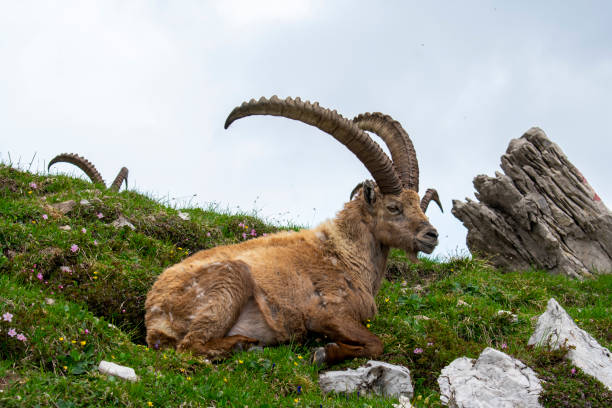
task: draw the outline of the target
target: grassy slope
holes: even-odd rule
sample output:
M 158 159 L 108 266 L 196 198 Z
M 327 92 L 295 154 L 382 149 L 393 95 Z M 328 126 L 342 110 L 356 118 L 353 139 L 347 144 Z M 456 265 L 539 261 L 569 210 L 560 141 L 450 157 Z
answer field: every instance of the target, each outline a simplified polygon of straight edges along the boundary
M 12 313 L 11 323 L 0 319 L 0 406 L 211 406 L 390 406 L 393 400 L 354 396 L 322 395 L 316 385 L 317 369 L 309 364 L 310 351 L 324 340 L 313 338 L 303 345 L 289 345 L 234 355 L 223 363 L 212 365 L 193 355 L 147 349 L 143 344 L 143 305 L 147 290 L 161 270 L 199 249 L 241 241 L 245 232 L 268 233 L 278 230 L 253 216 L 224 214 L 198 209 L 187 209 L 192 221 L 181 220 L 175 210 L 134 192 L 113 193 L 79 179 L 36 175 L 0 165 L 0 314 Z M 575 374 L 560 352 L 526 348 L 526 342 L 549 297 L 555 297 L 583 328 L 609 349 L 612 344 L 612 275 L 580 282 L 536 271 L 502 274 L 478 260 L 456 259 L 445 262 L 424 261 L 418 265 L 407 264 L 399 251 L 393 252 L 388 278 L 378 296 L 379 313 L 369 328 L 383 339 L 386 348 L 382 360 L 407 366 L 412 371 L 416 406 L 440 406 L 436 380 L 440 370 L 454 359 L 465 355 L 476 358 L 485 346 L 496 347 L 525 362 L 547 380 L 541 401 L 544 406 L 609 406 L 612 393 L 577 369 Z M 136 383 L 128 383 L 98 374 L 95 368 L 102 358 L 133 367 L 142 379 Z M 91 205 L 78 205 L 64 216 L 47 207 L 50 203 L 87 199 Z M 136 226 L 136 232 L 124 227 L 119 231 L 109 224 L 122 214 Z M 517 324 L 496 314 L 501 308 L 519 314 Z M 27 336 L 26 342 L 7 335 L 10 328 Z M 355 367 L 366 361 L 357 359 L 334 368 Z M 460 299 L 469 306 L 456 306 Z M 59 229 L 69 224 L 70 232 Z

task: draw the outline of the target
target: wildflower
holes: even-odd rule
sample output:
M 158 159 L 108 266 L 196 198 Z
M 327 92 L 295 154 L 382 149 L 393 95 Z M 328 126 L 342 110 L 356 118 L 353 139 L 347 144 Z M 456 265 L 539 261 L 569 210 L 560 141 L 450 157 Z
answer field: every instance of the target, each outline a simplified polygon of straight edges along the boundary
M 96 280 L 97 280 L 98 277 L 97 276 L 93 276 L 93 279 Z
M 304 358 L 300 355 L 296 356 L 299 358 L 297 359 L 301 359 L 300 360 Z
M 59 290 L 60 289 L 63 289 L 63 285 L 59 284 L 61 285 L 58 285 Z
M 429 347 L 433 346 L 435 344 L 432 342 L 428 342 L 427 345 Z
M 147 405 L 150 407 L 154 406 L 153 405 L 153 402 L 149 401 L 148 403 L 147 401 Z
M 41 281 L 43 280 L 43 276 L 42 273 L 39 272 L 36 276 L 37 276 L 37 278 Z
M 507 349 L 507 345 L 505 342 L 501 344 L 501 349 Z
M 25 342 L 27 340 L 26 336 L 20 333 L 16 336 L 17 340 L 19 340 L 23 342 Z
M 247 236 L 246 233 L 243 232 L 242 234 L 242 238 L 245 239 L 246 239 Z
M 267 233 L 263 233 L 262 236 L 265 237 L 267 236 Z
M 87 232 L 86 228 L 82 228 L 81 231 L 82 233 L 86 233 Z
M 2 317 L 4 321 L 11 322 L 12 320 L 13 315 L 11 313 L 7 312 L 3 314 Z
M 86 341 L 82 341 L 79 343 L 83 346 L 86 345 Z
M 64 338 L 63 337 L 59 337 L 59 341 L 64 341 Z
M 224 377 L 223 380 L 226 384 L 228 382 L 227 378 Z
M 48 219 L 48 215 L 47 214 L 43 214 L 42 217 L 45 221 L 46 220 Z
M 240 227 L 244 227 L 244 225 L 242 222 L 237 225 Z
M 389 298 L 385 298 L 385 302 L 389 302 Z
M 90 333 L 88 329 L 85 329 L 84 332 L 85 334 L 89 334 Z
M 31 189 L 29 192 L 28 190 L 28 194 L 32 194 L 32 193 Z
M 98 271 L 94 271 L 93 274 L 96 275 L 98 274 Z
M 11 337 L 15 337 L 16 335 L 17 334 L 15 329 L 14 328 L 10 328 L 12 329 L 9 329 L 8 334 Z
M 298 366 L 298 363 L 296 362 L 293 363 L 295 364 L 293 365 Z
M 149 348 L 147 347 L 145 347 L 145 351 L 149 351 Z
M 368 328 L 372 327 L 371 326 L 371 324 L 369 323 L 365 326 Z
M 299 386 L 297 388 L 297 393 L 300 394 L 301 394 L 302 388 L 303 387 Z
M 96 247 L 98 244 L 97 240 L 94 240 L 93 243 Z
M 417 400 L 419 400 L 419 402 L 422 398 L 422 396 L 420 395 L 418 395 Z
M 100 212 L 98 213 L 96 214 L 98 215 L 96 215 L 98 219 L 101 219 L 105 216 Z
M 206 235 L 208 236 L 206 237 L 211 237 L 211 233 L 209 232 L 208 231 Z
M 239 364 L 243 364 L 243 360 L 238 360 Z
M 76 344 L 76 340 L 72 340 L 71 342 L 72 344 Z
M 32 224 L 36 224 L 36 221 L 34 220 L 31 221 Z
M 69 368 L 67 366 L 63 366 L 63 369 L 66 370 Z
M 256 229 L 252 229 L 250 233 L 251 236 L 257 236 L 257 234 L 255 230 Z
M 122 309 L 122 313 L 126 313 L 126 309 Z
M 300 402 L 299 401 L 299 398 L 295 398 L 294 401 L 296 403 Z
M 189 381 L 191 381 L 191 377 L 189 376 L 185 378 Z
M 571 372 L 572 375 L 576 373 L 576 369 L 574 367 L 573 369 L 572 367 Z
M 414 354 L 419 354 L 423 353 L 423 349 L 418 347 L 414 349 Z
M 71 272 L 71 268 L 67 266 L 60 266 L 60 271 L 64 272 L 65 273 L 69 273 Z
M 31 187 L 29 188 L 35 189 L 37 188 L 37 184 L 34 182 L 30 182 L 29 186 Z
M 180 368 L 180 369 L 181 372 L 185 372 L 185 369 L 184 368 Z

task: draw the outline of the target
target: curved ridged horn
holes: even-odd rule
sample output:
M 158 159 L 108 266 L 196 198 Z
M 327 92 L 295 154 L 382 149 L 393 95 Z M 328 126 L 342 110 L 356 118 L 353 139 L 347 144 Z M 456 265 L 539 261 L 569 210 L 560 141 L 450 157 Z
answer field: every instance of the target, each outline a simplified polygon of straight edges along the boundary
M 118 191 L 120 188 L 125 179 L 126 189 L 128 188 L 128 170 L 126 167 L 122 167 L 120 171 L 109 188 L 113 191 Z
M 424 195 L 421 200 L 420 206 L 422 211 L 425 213 L 431 200 L 433 200 L 439 207 L 442 212 L 443 212 L 442 204 L 441 204 L 437 190 L 433 189 L 429 188 L 431 189 L 427 189 Z
M 391 154 L 394 166 L 405 188 L 418 192 L 419 188 L 419 168 L 415 150 L 408 134 L 403 128 L 400 123 L 388 115 L 377 112 L 373 113 L 364 113 L 354 117 L 353 122 L 361 129 L 375 133 L 382 139 L 388 147 Z
M 63 162 L 69 163 L 75 165 L 79 168 L 86 173 L 86 175 L 90 178 L 92 182 L 97 183 L 105 184 L 103 178 L 93 164 L 83 157 L 76 154 L 70 153 L 62 153 L 53 158 L 49 163 L 48 170 L 52 165 L 56 163 Z
M 399 194 L 402 189 L 401 182 L 394 169 L 393 164 L 384 151 L 370 138 L 368 134 L 351 121 L 343 117 L 335 111 L 323 108 L 316 102 L 312 104 L 308 101 L 302 102 L 300 98 L 280 100 L 277 96 L 273 96 L 269 100 L 263 97 L 257 101 L 253 99 L 232 110 L 225 123 L 226 130 L 235 120 L 252 115 L 267 115 L 280 116 L 300 121 L 313 126 L 331 135 L 355 154 L 373 176 L 378 186 L 383 194 Z

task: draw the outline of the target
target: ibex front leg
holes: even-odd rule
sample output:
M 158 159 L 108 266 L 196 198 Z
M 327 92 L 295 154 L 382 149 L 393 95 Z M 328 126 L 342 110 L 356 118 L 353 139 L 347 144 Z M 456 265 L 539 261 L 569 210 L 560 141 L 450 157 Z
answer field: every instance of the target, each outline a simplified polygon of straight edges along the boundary
M 383 350 L 383 345 L 380 339 L 369 331 L 360 323 L 349 318 L 345 319 L 341 317 L 333 317 L 326 321 L 320 322 L 320 326 L 311 328 L 314 331 L 326 335 L 334 342 L 316 350 L 313 356 L 313 362 L 317 364 L 327 363 L 328 364 L 333 364 L 349 358 L 360 357 L 369 357 L 373 358 L 382 354 Z

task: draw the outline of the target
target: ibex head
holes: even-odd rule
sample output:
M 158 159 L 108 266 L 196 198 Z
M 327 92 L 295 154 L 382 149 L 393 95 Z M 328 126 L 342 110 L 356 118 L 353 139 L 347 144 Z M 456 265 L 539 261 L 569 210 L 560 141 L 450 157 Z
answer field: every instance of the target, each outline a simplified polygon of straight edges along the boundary
M 331 135 L 353 152 L 366 167 L 374 178 L 375 182 L 367 181 L 359 184 L 351 194 L 360 193 L 361 207 L 374 236 L 384 245 L 405 250 L 411 258 L 416 259 L 416 251 L 431 253 L 437 244 L 438 233 L 430 224 L 424 213 L 430 200 L 435 200 L 441 208 L 437 192 L 429 190 L 420 202 L 418 196 L 419 172 L 416 154 L 408 135 L 397 121 L 386 115 L 379 113 L 367 113 L 358 116 L 351 121 L 336 112 L 320 107 L 318 103 L 302 102 L 299 98 L 282 100 L 275 96 L 269 99 L 251 100 L 234 109 L 227 118 L 225 128 L 229 127 L 235 120 L 252 115 L 265 115 L 282 116 L 312 125 Z M 371 131 L 381 137 L 390 150 L 393 162 L 370 137 L 365 131 Z
M 73 153 L 62 153 L 53 158 L 48 165 L 48 171 L 52 165 L 56 163 L 64 162 L 72 164 L 76 166 L 86 173 L 92 182 L 106 185 L 102 177 L 94 165 L 89 161 L 83 157 Z M 123 166 L 109 188 L 113 191 L 118 191 L 123 183 L 124 181 L 127 189 L 128 177 L 128 169 Z

